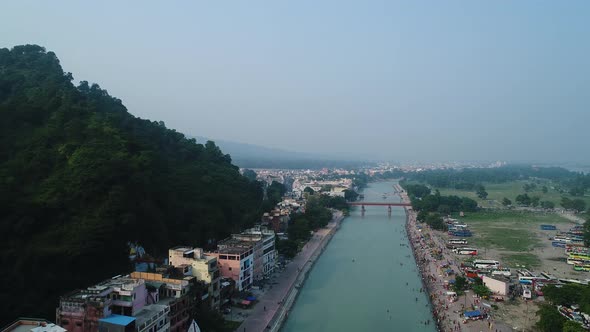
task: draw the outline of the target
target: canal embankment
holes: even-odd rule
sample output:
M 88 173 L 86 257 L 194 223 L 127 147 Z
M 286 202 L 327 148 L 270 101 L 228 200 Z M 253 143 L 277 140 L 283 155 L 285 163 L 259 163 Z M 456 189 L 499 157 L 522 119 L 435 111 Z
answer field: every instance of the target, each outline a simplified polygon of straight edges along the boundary
M 323 237 L 319 245 L 315 249 L 308 261 L 302 267 L 298 269 L 298 274 L 294 283 L 290 285 L 288 293 L 281 302 L 267 329 L 270 331 L 275 332 L 279 331 L 288 317 L 289 313 L 296 301 L 302 287 L 310 272 L 320 256 L 324 251 L 335 233 L 337 232 L 344 217 L 341 211 L 328 226 L 329 230 Z
M 298 291 L 281 332 L 306 331 L 421 331 L 435 331 L 433 320 L 429 307 L 427 294 L 421 290 L 422 286 L 410 246 L 405 226 L 405 214 L 401 208 L 394 208 L 390 212 L 386 206 L 367 206 L 365 213 L 358 209 L 353 210 L 330 240 L 323 253 L 306 277 L 304 285 Z M 393 181 L 384 181 L 369 184 L 364 192 L 365 200 L 370 202 L 388 201 L 394 197 Z

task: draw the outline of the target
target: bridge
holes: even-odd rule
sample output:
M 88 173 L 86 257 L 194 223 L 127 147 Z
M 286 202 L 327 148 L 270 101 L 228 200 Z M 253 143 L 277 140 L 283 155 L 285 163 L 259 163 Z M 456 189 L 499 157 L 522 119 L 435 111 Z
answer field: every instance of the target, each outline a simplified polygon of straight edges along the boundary
M 388 215 L 391 216 L 392 208 L 392 206 L 411 207 L 411 203 L 395 202 L 370 202 L 360 201 L 358 202 L 348 202 L 347 204 L 350 206 L 361 206 L 361 215 L 364 216 L 365 210 L 365 206 L 386 206 L 388 211 Z
M 349 202 L 346 204 L 353 206 L 390 206 L 388 207 L 395 206 L 411 206 L 411 204 L 410 203 L 396 202 L 397 203 L 389 202 L 365 202 L 362 201 L 358 202 Z

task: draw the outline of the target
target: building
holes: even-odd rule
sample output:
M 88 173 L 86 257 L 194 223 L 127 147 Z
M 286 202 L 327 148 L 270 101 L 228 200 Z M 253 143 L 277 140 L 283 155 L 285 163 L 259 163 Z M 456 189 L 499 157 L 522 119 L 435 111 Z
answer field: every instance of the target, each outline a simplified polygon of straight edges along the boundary
M 169 305 L 159 304 L 151 304 L 144 307 L 135 315 L 136 323 L 136 332 L 164 332 L 171 331 L 171 324 L 169 319 L 170 307 Z M 182 331 L 181 329 L 177 329 L 177 331 Z M 110 330 L 104 332 L 112 332 Z
M 275 264 L 276 264 L 277 252 L 275 248 L 275 232 L 265 227 L 258 226 L 246 230 L 239 234 L 233 234 L 232 238 L 243 241 L 252 242 L 254 245 L 254 263 L 253 270 L 254 280 L 260 280 L 268 276 L 273 272 Z
M 155 273 L 145 272 L 133 272 L 130 276 L 139 280 L 144 280 L 151 294 L 148 303 L 168 306 L 169 330 L 173 332 L 185 332 L 190 324 L 191 316 L 194 308 L 195 302 L 194 294 L 191 293 L 191 288 L 196 286 L 196 278 L 191 276 L 172 276 L 174 268 L 169 266 L 159 269 L 160 271 Z M 138 321 L 138 328 L 141 328 L 141 323 Z
M 71 332 L 184 332 L 188 329 L 194 310 L 195 296 L 191 291 L 197 287 L 196 277 L 183 275 L 182 271 L 186 268 L 190 271 L 191 266 L 184 266 L 180 269 L 169 266 L 163 268 L 158 268 L 159 272 L 154 273 L 140 272 L 134 272 L 126 276 L 117 276 L 82 290 L 76 290 L 61 297 L 56 313 L 57 324 Z
M 180 246 L 169 249 L 169 264 L 170 264 L 176 267 L 189 266 L 191 267 L 191 275 L 197 278 L 198 281 L 204 282 L 207 286 L 208 291 L 206 295 L 209 299 L 212 309 L 218 310 L 220 306 L 220 274 L 217 257 L 213 255 L 205 255 L 201 248 L 194 248 L 186 246 Z
M 0 329 L 0 331 L 5 332 L 66 332 L 67 330 L 49 321 L 44 319 L 30 318 L 21 318 L 6 326 Z
M 99 319 L 99 332 L 136 332 L 136 319 L 137 318 L 133 317 L 114 314 L 108 317 Z
M 71 332 L 91 332 L 98 331 L 99 327 L 99 320 L 114 314 L 126 316 L 132 316 L 138 312 L 145 304 L 147 300 L 147 291 L 144 280 L 133 279 L 128 277 L 117 276 L 82 290 L 77 290 L 60 297 L 59 305 L 56 311 L 56 318 L 57 324 Z
M 510 283 L 509 279 L 501 277 L 500 276 L 492 278 L 484 275 L 482 279 L 483 280 L 483 284 L 489 288 L 494 294 L 503 295 L 507 295 L 509 292 L 509 283 Z
M 219 269 L 222 276 L 233 279 L 236 283 L 236 289 L 240 291 L 248 289 L 252 286 L 253 280 L 253 258 L 254 246 L 252 242 L 239 240 L 233 238 L 229 238 L 220 242 L 216 251 L 207 253 L 206 255 L 217 256 Z

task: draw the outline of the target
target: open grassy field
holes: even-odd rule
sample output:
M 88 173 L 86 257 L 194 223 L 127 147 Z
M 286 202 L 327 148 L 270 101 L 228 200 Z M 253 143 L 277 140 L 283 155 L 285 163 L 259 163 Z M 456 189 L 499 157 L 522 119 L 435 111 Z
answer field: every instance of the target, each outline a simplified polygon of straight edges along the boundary
M 495 210 L 491 211 L 484 211 L 468 214 L 461 220 L 469 225 L 475 235 L 469 239 L 471 244 L 480 249 L 480 255 L 486 257 L 486 250 L 500 253 L 501 259 L 504 263 L 512 266 L 521 265 L 533 267 L 539 265 L 540 261 L 538 257 L 531 251 L 535 248 L 542 246 L 541 240 L 535 233 L 539 228 L 541 224 L 552 224 L 557 225 L 570 223 L 570 221 L 554 213 L 537 213 L 526 211 L 502 210 Z
M 487 207 L 502 207 L 501 202 L 504 197 L 508 198 L 514 203 L 517 195 L 525 193 L 523 186 L 527 183 L 531 183 L 531 181 L 514 181 L 499 184 L 491 183 L 484 183 L 488 195 L 487 199 L 482 200 L 477 197 L 474 191 L 461 190 L 445 188 L 438 188 L 442 195 L 452 195 L 469 197 L 477 201 L 480 206 Z M 552 201 L 558 208 L 562 197 L 567 197 L 571 199 L 579 198 L 586 201 L 587 206 L 590 206 L 590 196 L 578 197 L 572 196 L 568 194 L 559 193 L 553 186 L 551 182 L 547 180 L 539 180 L 541 184 L 537 184 L 537 189 L 527 194 L 530 196 L 539 196 L 541 201 Z M 541 189 L 545 185 L 548 189 L 548 193 L 543 193 Z

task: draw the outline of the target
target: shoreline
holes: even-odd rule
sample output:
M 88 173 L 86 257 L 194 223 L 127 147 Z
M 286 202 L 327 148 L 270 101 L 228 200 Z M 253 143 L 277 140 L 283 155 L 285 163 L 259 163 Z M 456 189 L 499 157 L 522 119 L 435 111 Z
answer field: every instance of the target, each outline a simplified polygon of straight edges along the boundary
M 281 301 L 279 308 L 278 308 L 267 326 L 266 330 L 274 332 L 280 331 L 288 318 L 289 313 L 295 303 L 300 292 L 300 289 L 305 282 L 311 270 L 327 246 L 338 229 L 340 228 L 342 220 L 345 218 L 341 211 L 340 214 L 331 222 L 332 226 L 326 235 L 324 236 L 319 244 L 313 252 L 308 260 L 299 271 L 295 280 L 290 286 L 288 291 Z
M 450 280 L 460 273 L 460 264 L 445 246 L 445 239 L 427 226 L 417 229 L 416 213 L 406 206 L 407 223 L 406 224 L 407 234 L 422 281 L 429 300 L 432 315 L 438 331 L 482 331 L 486 330 L 506 332 L 514 330 L 501 321 L 497 321 L 491 311 L 491 304 L 484 302 L 471 291 L 467 291 L 453 300 L 446 292 L 450 290 Z M 466 320 L 463 316 L 463 312 L 467 310 L 475 310 L 476 308 L 488 317 L 478 320 Z M 407 194 L 400 192 L 403 200 L 409 201 Z
M 427 296 L 429 307 L 433 320 L 436 324 L 436 331 L 443 331 L 440 319 L 437 323 L 437 318 L 435 307 L 432 301 L 433 295 L 433 290 L 429 286 L 426 281 L 425 277 L 425 272 L 422 267 L 422 266 L 418 261 L 418 257 L 415 246 L 414 241 L 410 227 L 416 225 L 411 225 L 411 221 L 415 214 L 408 207 L 404 207 L 404 211 L 406 215 L 406 222 L 405 224 L 406 234 L 412 253 L 421 281 L 422 287 L 428 296 Z M 394 187 L 400 198 L 404 203 L 411 203 L 407 196 L 404 192 L 403 188 L 397 183 Z

